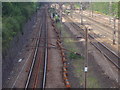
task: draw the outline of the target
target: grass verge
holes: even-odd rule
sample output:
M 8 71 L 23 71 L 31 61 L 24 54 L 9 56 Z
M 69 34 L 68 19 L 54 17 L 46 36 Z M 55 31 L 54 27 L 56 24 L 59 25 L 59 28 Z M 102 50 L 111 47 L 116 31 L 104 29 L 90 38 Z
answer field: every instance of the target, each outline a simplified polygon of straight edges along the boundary
M 74 68 L 73 72 L 75 77 L 78 78 L 80 85 L 80 86 L 84 87 L 84 70 L 83 72 L 84 68 L 84 57 L 79 56 L 74 54 L 75 53 L 67 52 L 66 53 L 67 57 L 72 64 L 72 65 Z M 74 52 L 80 52 L 80 47 L 78 47 L 78 46 L 75 39 L 73 38 L 66 38 L 62 39 L 64 47 L 69 50 L 73 51 Z M 98 82 L 96 78 L 91 74 L 94 72 L 90 72 L 87 78 L 88 84 L 87 82 L 87 87 L 90 88 L 99 88 L 100 87 Z M 62 35 L 60 36 L 65 37 L 72 37 L 71 33 L 70 33 L 66 30 L 64 26 L 59 23 L 56 24 L 56 25 L 59 30 L 61 29 Z

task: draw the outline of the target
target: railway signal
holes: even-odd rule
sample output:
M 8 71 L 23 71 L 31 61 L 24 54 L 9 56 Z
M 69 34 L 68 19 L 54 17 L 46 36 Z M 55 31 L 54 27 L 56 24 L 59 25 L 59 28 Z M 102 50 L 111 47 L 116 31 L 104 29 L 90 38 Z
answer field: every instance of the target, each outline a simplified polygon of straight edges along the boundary
M 109 13 L 111 16 L 109 18 L 109 24 L 111 24 L 111 20 L 112 12 L 112 2 L 110 0 L 109 5 Z
M 82 18 L 83 12 L 83 7 L 82 2 L 80 3 L 81 5 L 80 9 L 81 13 L 80 12 L 81 20 L 81 25 L 83 25 L 83 16 Z
M 84 67 L 85 77 L 85 90 L 86 90 L 87 86 L 87 77 L 88 67 L 86 66 Z
M 113 45 L 115 45 L 116 32 L 116 18 L 114 17 L 113 23 L 114 23 L 113 36 Z
M 91 11 L 92 14 L 92 18 L 93 16 L 93 3 L 91 1 L 91 5 L 92 13 Z
M 62 25 L 62 4 L 60 4 L 60 25 L 61 23 L 60 28 L 61 28 L 60 31 L 60 38 L 61 36 Z
M 88 30 L 86 26 L 85 29 L 85 35 L 86 33 L 85 38 L 85 43 L 86 41 L 85 49 L 86 47 L 85 52 L 85 63 L 84 67 L 85 77 L 85 90 L 86 90 L 87 86 L 87 78 L 88 66 Z

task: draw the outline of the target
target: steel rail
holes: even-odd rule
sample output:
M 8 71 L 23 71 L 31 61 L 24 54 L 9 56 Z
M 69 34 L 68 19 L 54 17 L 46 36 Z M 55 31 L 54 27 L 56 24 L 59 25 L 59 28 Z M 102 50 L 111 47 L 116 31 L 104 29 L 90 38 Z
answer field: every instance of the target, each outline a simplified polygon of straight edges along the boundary
M 115 52 L 110 49 L 105 45 L 97 40 L 91 35 L 90 34 L 88 35 L 94 39 L 104 47 L 117 57 L 118 57 L 119 60 L 120 58 Z
M 34 54 L 31 67 L 30 68 L 30 69 L 27 79 L 25 86 L 25 89 L 27 89 L 30 81 L 33 70 L 36 59 L 37 54 L 39 46 L 40 39 L 38 39 L 36 43 L 35 53 Z M 41 31 L 42 25 L 41 23 L 40 28 L 39 37 L 41 37 L 41 33 L 42 29 Z
M 27 79 L 25 86 L 25 90 L 28 88 L 30 81 L 30 80 L 32 76 L 33 71 L 36 60 L 37 55 L 39 46 L 41 39 L 41 35 L 43 34 L 41 34 L 44 29 L 45 29 L 45 38 L 46 36 L 45 41 L 45 45 L 46 49 L 45 47 L 44 58 L 44 64 L 43 68 L 42 81 L 41 80 L 42 83 L 41 88 L 43 88 L 44 90 L 46 83 L 46 79 L 47 69 L 48 55 L 48 47 L 47 49 L 48 45 L 48 38 L 47 33 L 48 35 L 47 28 L 48 30 L 47 25 L 46 12 L 45 15 L 42 19 L 43 23 L 41 23 L 40 28 L 39 34 L 36 42 L 35 50 L 32 62 L 32 65 L 31 65 L 29 73 Z
M 42 87 L 44 90 L 46 83 L 46 79 L 47 69 L 48 57 L 48 48 L 45 48 L 45 53 L 44 66 L 44 71 L 43 76 Z M 47 32 L 48 29 L 47 24 L 47 20 L 45 17 L 45 27 L 46 31 L 45 29 L 46 34 L 45 32 L 46 36 L 45 34 L 46 38 L 46 41 L 45 46 L 48 47 L 48 30 Z M 45 16 L 46 17 L 46 13 Z
M 119 69 L 120 69 L 119 65 L 114 62 L 113 61 L 110 57 L 99 48 L 98 47 L 95 43 L 90 42 L 93 46 L 97 48 L 108 60 L 109 58 L 109 61 L 113 64 Z

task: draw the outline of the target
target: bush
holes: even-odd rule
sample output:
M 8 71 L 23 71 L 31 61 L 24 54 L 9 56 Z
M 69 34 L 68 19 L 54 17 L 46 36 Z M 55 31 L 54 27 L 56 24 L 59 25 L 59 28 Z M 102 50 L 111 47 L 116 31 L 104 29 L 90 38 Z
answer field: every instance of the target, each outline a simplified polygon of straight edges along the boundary
M 71 52 L 69 55 L 70 60 L 71 59 L 75 59 L 82 58 L 82 57 Z
M 109 2 L 93 2 L 92 5 L 92 8 L 91 6 L 90 9 L 91 11 L 93 7 L 94 12 L 95 11 L 100 12 L 107 15 L 111 15 L 109 11 Z M 118 9 L 119 11 L 118 7 L 118 5 L 119 7 L 118 2 L 113 2 L 112 5 L 112 9 L 111 7 L 112 11 L 111 9 L 112 16 L 114 16 L 118 17 Z M 113 15 L 113 13 L 114 13 L 114 14 Z

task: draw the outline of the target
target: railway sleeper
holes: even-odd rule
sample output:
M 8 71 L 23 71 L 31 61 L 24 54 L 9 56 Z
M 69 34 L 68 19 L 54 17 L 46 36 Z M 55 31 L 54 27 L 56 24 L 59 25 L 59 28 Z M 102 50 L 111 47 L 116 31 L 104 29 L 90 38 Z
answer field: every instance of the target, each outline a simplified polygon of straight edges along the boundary
M 52 25 L 54 28 L 55 33 L 57 34 L 57 38 L 58 38 L 56 42 L 56 43 L 61 51 L 62 60 L 63 64 L 63 76 L 64 82 L 66 87 L 69 88 L 71 87 L 69 81 L 68 82 L 68 77 L 67 64 L 67 58 L 66 60 L 65 55 L 62 48 L 62 44 L 61 43 L 63 42 L 61 42 L 59 33 L 54 24 L 53 18 L 52 20 L 51 18 L 52 22 Z
M 68 79 L 65 79 L 65 83 L 67 88 L 70 88 L 71 87 L 69 82 Z
M 66 58 L 64 57 L 62 57 L 63 64 L 65 62 L 67 62 Z
M 66 62 L 64 62 L 63 65 L 63 67 L 68 67 Z
M 61 52 L 62 57 L 66 57 L 65 56 L 64 52 Z
M 65 57 L 65 52 L 64 54 L 63 50 L 61 50 L 61 56 L 64 57 Z
M 63 78 L 64 80 L 67 79 L 69 78 L 66 76 L 68 76 L 66 72 L 63 72 Z
M 63 71 L 64 73 L 68 73 L 67 68 L 65 67 L 63 67 Z

